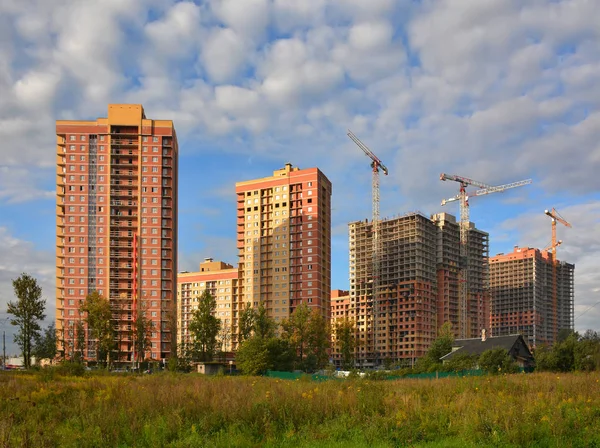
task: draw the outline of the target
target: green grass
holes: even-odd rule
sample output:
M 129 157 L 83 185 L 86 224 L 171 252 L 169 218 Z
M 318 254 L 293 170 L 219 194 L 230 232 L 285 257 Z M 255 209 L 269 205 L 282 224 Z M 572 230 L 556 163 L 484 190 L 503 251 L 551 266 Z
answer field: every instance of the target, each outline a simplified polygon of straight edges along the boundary
M 117 375 L 95 375 L 76 377 L 5 372 L 0 375 L 0 446 L 11 447 L 263 447 L 392 447 L 399 446 L 444 448 L 518 446 L 600 447 L 600 374 L 538 374 L 422 380 L 375 381 L 358 380 L 318 382 L 242 377 L 209 377 L 165 374 L 141 376 Z

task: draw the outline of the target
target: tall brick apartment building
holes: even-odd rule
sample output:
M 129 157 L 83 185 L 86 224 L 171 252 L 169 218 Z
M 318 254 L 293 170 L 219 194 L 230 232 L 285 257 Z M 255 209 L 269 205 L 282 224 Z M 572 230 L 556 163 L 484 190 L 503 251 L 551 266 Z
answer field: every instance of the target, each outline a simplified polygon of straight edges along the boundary
M 59 332 L 58 350 L 68 357 L 73 353 L 75 326 L 84 319 L 78 309 L 88 293 L 96 291 L 110 300 L 118 346 L 113 356 L 124 362 L 131 360 L 134 352 L 130 333 L 135 315 L 143 312 L 153 323 L 150 349 L 146 356 L 157 360 L 169 358 L 172 348 L 176 301 L 177 225 L 177 186 L 178 148 L 175 130 L 171 120 L 148 120 L 141 105 L 111 104 L 108 108 L 108 117 L 90 121 L 56 121 L 57 155 L 56 327 Z M 86 333 L 85 358 L 96 359 L 95 346 Z
M 320 310 L 324 317 L 330 318 L 331 261 L 331 204 L 332 184 L 318 168 L 300 169 L 286 163 L 284 168 L 276 171 L 269 177 L 236 183 L 237 205 L 237 246 L 239 253 L 239 268 L 240 272 L 238 313 L 249 302 L 253 307 L 263 303 L 272 317 L 278 322 L 290 316 L 298 305 L 305 303 L 311 308 Z

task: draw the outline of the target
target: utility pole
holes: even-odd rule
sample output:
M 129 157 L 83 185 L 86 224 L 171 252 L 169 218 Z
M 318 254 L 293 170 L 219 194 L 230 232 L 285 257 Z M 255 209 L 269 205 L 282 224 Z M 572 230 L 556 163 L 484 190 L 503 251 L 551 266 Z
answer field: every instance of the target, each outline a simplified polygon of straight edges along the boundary
M 9 319 L 7 316 L 5 320 L 1 322 L 3 329 L 3 348 L 2 365 L 2 369 L 5 370 L 6 370 L 6 355 L 5 336 L 5 331 L 4 326 Z

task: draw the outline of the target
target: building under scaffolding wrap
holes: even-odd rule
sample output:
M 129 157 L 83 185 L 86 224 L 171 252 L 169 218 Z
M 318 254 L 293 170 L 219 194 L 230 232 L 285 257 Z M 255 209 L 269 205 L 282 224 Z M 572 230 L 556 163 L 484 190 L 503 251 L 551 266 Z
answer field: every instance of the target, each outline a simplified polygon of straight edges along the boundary
M 521 333 L 533 349 L 540 344 L 551 344 L 555 342 L 553 335 L 564 329 L 572 330 L 574 323 L 574 264 L 559 261 L 557 267 L 557 319 L 555 323 L 552 302 L 552 258 L 549 252 L 537 249 L 515 247 L 512 253 L 495 255 L 490 261 L 490 279 L 492 300 L 491 329 L 493 337 Z
M 372 265 L 372 222 L 366 221 L 349 223 L 350 263 L 350 306 L 347 315 L 356 322 L 358 345 L 356 351 L 356 363 L 361 366 L 371 366 L 381 364 L 386 360 L 403 361 L 408 365 L 424 355 L 435 338 L 439 327 L 446 321 L 450 321 L 454 329 L 458 329 L 458 295 L 459 229 L 454 217 L 447 214 L 434 215 L 431 219 L 418 212 L 381 221 L 380 228 L 382 243 L 379 289 L 377 293 L 373 291 Z M 486 291 L 487 275 L 488 235 L 472 226 L 469 240 L 470 264 L 469 326 L 473 338 L 486 325 L 489 309 Z

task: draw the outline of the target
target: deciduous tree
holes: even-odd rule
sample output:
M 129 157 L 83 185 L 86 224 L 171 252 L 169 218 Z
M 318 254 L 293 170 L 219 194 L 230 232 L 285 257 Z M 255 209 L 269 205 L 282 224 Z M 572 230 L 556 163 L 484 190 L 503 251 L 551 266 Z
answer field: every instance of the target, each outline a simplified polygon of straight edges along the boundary
M 281 338 L 286 341 L 296 354 L 296 368 L 306 371 L 312 371 L 324 367 L 327 363 L 327 353 L 330 343 L 330 330 L 327 323 L 318 310 L 311 311 L 306 304 L 300 304 L 296 309 L 289 319 L 284 320 L 281 325 L 283 330 Z
M 145 360 L 145 355 L 151 346 L 151 334 L 155 324 L 143 314 L 138 314 L 134 326 L 134 342 L 137 361 L 141 362 Z
M 52 323 L 44 330 L 43 334 L 37 336 L 33 353 L 37 359 L 54 359 L 56 354 L 57 346 L 57 335 L 54 323 Z
M 45 317 L 45 309 L 46 303 L 42 297 L 42 289 L 38 284 L 36 279 L 24 273 L 13 281 L 13 287 L 17 300 L 14 302 L 9 302 L 7 312 L 14 316 L 10 319 L 11 324 L 18 327 L 14 340 L 21 349 L 23 355 L 25 368 L 31 367 L 31 358 L 36 338 L 39 338 L 41 329 L 40 323 Z
M 336 346 L 340 353 L 341 357 L 341 362 L 343 370 L 351 370 L 354 366 L 354 353 L 356 344 L 355 331 L 355 326 L 353 321 L 347 318 L 345 318 L 336 324 L 335 330 L 336 342 Z
M 106 361 L 107 367 L 110 363 L 110 355 L 111 351 L 114 347 L 114 332 L 111 321 L 112 315 L 109 301 L 96 291 L 92 291 L 86 298 L 80 308 L 86 315 L 85 319 L 91 338 L 95 339 L 96 343 L 96 361 L 103 359 Z
M 217 338 L 221 325 L 221 321 L 214 315 L 216 308 L 216 299 L 206 289 L 200 297 L 198 307 L 192 313 L 192 317 L 189 323 L 188 328 L 196 356 L 199 361 L 211 361 L 214 355 L 217 345 Z

